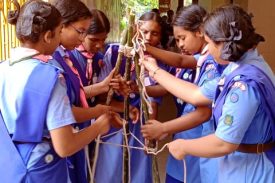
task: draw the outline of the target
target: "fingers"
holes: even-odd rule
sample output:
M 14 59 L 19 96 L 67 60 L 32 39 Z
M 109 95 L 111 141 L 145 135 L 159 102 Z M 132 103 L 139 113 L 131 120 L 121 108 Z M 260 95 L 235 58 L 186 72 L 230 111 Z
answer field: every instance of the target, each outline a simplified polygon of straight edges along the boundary
M 182 139 L 179 139 L 175 140 L 169 143 L 168 146 L 167 146 L 170 153 L 173 157 L 179 160 L 185 159 L 183 158 L 187 155 L 186 154 L 183 148 L 184 146 L 183 144 L 182 146 L 182 141 L 185 141 Z
M 141 132 L 143 137 L 149 140 L 154 139 L 154 137 L 152 131 L 150 127 L 150 125 L 146 125 L 148 124 L 144 125 L 141 127 Z
M 110 122 L 113 127 L 117 128 L 121 128 L 123 125 L 123 121 L 120 117 L 119 114 L 111 111 L 109 113 L 111 117 L 111 118 Z
M 139 109 L 138 109 L 135 107 L 131 108 L 130 111 L 129 116 L 133 123 L 134 124 L 136 124 L 139 119 L 139 115 L 140 115 Z

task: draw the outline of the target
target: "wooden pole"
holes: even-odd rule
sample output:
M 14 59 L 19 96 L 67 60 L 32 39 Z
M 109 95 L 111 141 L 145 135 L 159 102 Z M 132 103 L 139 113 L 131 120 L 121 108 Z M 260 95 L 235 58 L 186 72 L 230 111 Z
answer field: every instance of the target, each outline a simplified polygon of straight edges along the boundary
M 184 5 L 184 0 L 178 0 L 178 5 L 177 10 L 180 10 Z
M 152 156 L 152 173 L 153 183 L 160 183 L 160 179 L 159 172 L 158 168 L 157 157 L 153 155 L 149 155 L 147 156 Z M 142 86 L 140 79 L 140 70 L 139 59 L 139 55 L 137 54 L 135 54 L 134 61 L 135 65 L 136 77 L 140 95 L 143 91 Z M 149 115 L 148 108 L 143 98 L 141 96 L 141 103 L 144 119 L 146 121 L 150 120 L 149 119 Z M 150 140 L 148 144 L 146 145 L 150 148 L 155 148 L 156 146 L 156 140 Z
M 130 152 L 128 148 L 124 148 L 123 151 L 123 177 L 124 183 L 130 183 L 131 178 L 130 171 L 131 169 L 129 161 L 130 159 Z M 133 47 L 133 45 L 132 41 L 134 29 L 133 27 L 135 20 L 135 15 L 131 14 L 129 15 L 127 39 L 127 44 L 126 42 L 127 47 Z M 127 81 L 130 81 L 131 77 L 131 65 L 132 57 L 127 57 L 125 67 L 125 74 L 124 76 Z M 129 96 L 125 97 L 124 98 L 124 117 L 125 121 L 129 122 L 129 112 L 130 100 Z M 127 123 L 125 128 L 126 128 L 125 134 L 123 139 L 123 143 L 124 145 L 128 145 L 129 141 L 127 136 L 129 133 L 129 124 Z

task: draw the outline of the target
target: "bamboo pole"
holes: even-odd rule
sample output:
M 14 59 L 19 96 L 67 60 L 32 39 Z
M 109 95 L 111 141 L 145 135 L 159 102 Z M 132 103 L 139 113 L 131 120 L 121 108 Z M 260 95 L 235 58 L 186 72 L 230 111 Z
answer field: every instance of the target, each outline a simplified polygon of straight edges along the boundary
M 124 183 L 128 182 L 130 183 L 131 178 L 130 171 L 131 169 L 129 161 L 130 159 L 130 152 L 128 148 L 124 148 L 123 151 L 123 177 Z M 135 19 L 135 15 L 131 14 L 129 16 L 127 36 L 127 44 L 125 44 L 129 47 L 133 47 L 132 39 L 133 37 L 133 27 Z M 132 59 L 131 57 L 127 57 L 125 67 L 125 76 L 124 76 L 127 81 L 130 81 L 131 77 L 130 75 L 131 73 L 131 63 Z M 130 105 L 129 96 L 128 96 L 124 98 L 124 119 L 127 121 L 129 121 L 129 107 Z M 124 145 L 128 145 L 129 142 L 127 136 L 129 133 L 129 125 L 127 122 L 126 127 L 126 135 L 124 135 L 123 142 Z
M 115 67 L 114 76 L 118 74 L 119 74 L 120 67 L 122 62 L 122 60 L 124 53 L 120 52 L 119 51 Z M 107 96 L 106 105 L 110 105 L 114 92 L 111 88 L 108 92 Z M 122 34 L 122 38 L 120 44 L 121 45 L 125 46 L 124 45 L 126 44 L 127 40 L 127 34 L 128 34 L 126 29 L 125 29 Z
M 152 156 L 152 167 L 153 183 L 160 183 L 160 179 L 159 172 L 158 168 L 157 157 L 153 155 L 149 155 Z M 136 73 L 138 86 L 139 90 L 139 94 L 140 93 L 144 92 L 142 88 L 142 85 L 140 79 L 140 70 L 139 59 L 139 55 L 137 54 L 135 54 L 134 61 L 135 65 L 135 69 Z M 149 115 L 148 108 L 143 98 L 141 98 L 141 103 L 142 109 L 144 116 L 145 121 L 148 121 L 149 119 Z M 156 146 L 156 140 L 150 140 L 148 144 L 147 144 L 149 148 L 155 148 Z

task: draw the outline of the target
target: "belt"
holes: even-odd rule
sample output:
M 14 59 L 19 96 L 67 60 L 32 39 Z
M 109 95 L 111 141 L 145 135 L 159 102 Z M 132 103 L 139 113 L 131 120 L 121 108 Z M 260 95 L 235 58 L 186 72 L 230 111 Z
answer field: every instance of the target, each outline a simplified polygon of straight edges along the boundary
M 267 151 L 270 150 L 275 147 L 275 142 L 270 142 L 272 143 L 258 144 L 240 144 L 238 148 L 237 147 L 237 151 L 247 153 L 255 153 L 259 154 Z

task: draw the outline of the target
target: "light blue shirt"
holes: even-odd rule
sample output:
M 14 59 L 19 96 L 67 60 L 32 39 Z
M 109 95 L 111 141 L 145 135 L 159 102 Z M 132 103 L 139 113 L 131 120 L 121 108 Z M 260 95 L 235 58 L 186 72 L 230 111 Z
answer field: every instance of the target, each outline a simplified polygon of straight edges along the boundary
M 229 143 L 238 144 L 242 143 L 247 144 L 267 143 L 271 138 L 271 124 L 261 105 L 261 101 L 259 93 L 253 88 L 245 83 L 238 81 L 241 76 L 237 76 L 234 78 L 235 82 L 227 94 L 222 110 L 222 114 L 219 120 L 215 135 L 219 138 Z M 275 170 L 271 161 L 266 157 L 265 153 L 258 154 L 254 153 L 244 153 L 236 151 L 232 153 L 222 157 L 219 160 L 219 182 L 228 183 L 236 182 L 243 183 L 275 183 Z M 220 89 L 222 89 L 224 82 L 224 78 L 228 75 L 242 63 L 251 61 L 251 57 L 248 61 L 248 59 L 252 54 L 254 61 L 256 58 L 257 62 L 264 62 L 261 57 L 257 57 L 256 50 L 247 53 L 243 59 L 238 63 L 230 63 L 224 71 L 220 81 L 219 80 Z M 209 88 L 202 87 L 201 90 L 206 97 L 213 98 L 213 91 Z M 212 90 L 216 90 L 214 86 Z
M 16 105 L 16 99 L 21 96 L 19 91 L 23 90 L 24 86 L 27 81 L 29 76 L 34 68 L 40 63 L 36 60 L 29 60 L 27 61 L 22 61 L 11 66 L 10 67 L 8 61 L 1 63 L 0 72 L 5 74 L 1 75 L 1 80 L 7 82 L 6 86 L 9 90 L 8 94 L 2 100 L 2 104 L 1 108 L 7 109 L 3 111 L 8 111 L 12 114 L 9 119 L 5 121 L 8 130 L 11 135 L 15 130 L 15 120 L 11 117 L 17 116 Z M 70 103 L 68 97 L 66 93 L 66 86 L 65 82 L 64 77 L 60 75 L 58 80 L 55 85 L 49 103 L 44 131 L 44 137 L 49 137 L 49 131 L 69 125 L 75 123 L 75 120 L 71 110 Z M 27 169 L 31 167 L 50 149 L 49 143 L 39 143 L 33 150 L 27 165 Z M 13 68 L 13 73 L 8 71 Z M 19 97 L 13 97 L 17 95 Z

